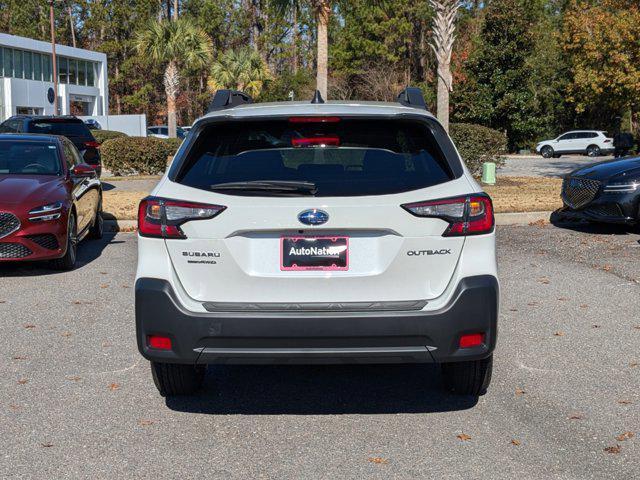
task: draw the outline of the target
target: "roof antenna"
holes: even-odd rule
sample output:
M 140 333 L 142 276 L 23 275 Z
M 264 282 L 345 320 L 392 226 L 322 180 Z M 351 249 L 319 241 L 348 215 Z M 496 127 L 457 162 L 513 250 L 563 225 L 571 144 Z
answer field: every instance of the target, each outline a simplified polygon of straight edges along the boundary
M 323 104 L 326 102 L 325 101 L 322 96 L 320 91 L 318 90 L 316 90 L 313 98 L 311 102 L 311 104 Z

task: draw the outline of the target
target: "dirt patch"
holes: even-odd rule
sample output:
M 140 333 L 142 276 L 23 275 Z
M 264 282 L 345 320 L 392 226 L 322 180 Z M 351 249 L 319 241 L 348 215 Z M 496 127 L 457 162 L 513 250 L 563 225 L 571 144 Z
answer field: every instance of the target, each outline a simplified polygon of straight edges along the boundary
M 108 191 L 103 193 L 103 204 L 104 218 L 112 220 L 114 219 L 123 220 L 135 220 L 137 217 L 137 211 L 140 200 L 148 195 L 148 192 L 117 191 L 113 192 Z
M 555 178 L 523 177 L 508 177 L 499 179 L 495 186 L 483 185 L 484 190 L 492 197 L 496 213 L 552 211 L 563 206 L 560 196 L 562 180 Z

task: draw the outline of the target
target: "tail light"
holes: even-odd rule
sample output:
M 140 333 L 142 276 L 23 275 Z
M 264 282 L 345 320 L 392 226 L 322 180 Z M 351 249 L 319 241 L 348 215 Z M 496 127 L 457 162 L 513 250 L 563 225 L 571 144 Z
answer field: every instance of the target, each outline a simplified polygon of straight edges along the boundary
M 611 143 L 612 140 L 610 139 L 606 139 L 605 138 L 604 143 Z
M 94 141 L 83 142 L 86 147 L 95 148 L 100 148 L 100 143 L 94 140 Z
M 461 236 L 491 233 L 494 228 L 494 214 L 491 199 L 486 195 L 470 195 L 437 200 L 405 204 L 401 206 L 414 215 L 419 217 L 438 218 L 448 222 L 449 226 L 442 236 Z
M 138 230 L 141 236 L 180 239 L 186 238 L 179 226 L 190 221 L 210 219 L 222 212 L 226 207 L 217 205 L 212 205 L 153 197 L 147 197 L 140 202 L 138 213 Z
M 319 136 L 317 137 L 293 138 L 291 140 L 293 147 L 322 146 L 340 146 L 340 138 L 337 136 Z

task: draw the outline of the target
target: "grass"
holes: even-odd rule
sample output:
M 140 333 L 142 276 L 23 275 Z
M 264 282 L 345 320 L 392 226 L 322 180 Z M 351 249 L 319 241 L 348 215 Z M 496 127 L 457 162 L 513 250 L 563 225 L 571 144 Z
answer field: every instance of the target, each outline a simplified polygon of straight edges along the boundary
M 119 176 L 103 177 L 102 180 L 107 183 L 109 183 L 113 181 L 117 182 L 118 181 L 127 181 L 150 180 L 158 180 L 163 177 L 159 175 L 138 175 L 134 176 Z
M 493 186 L 487 185 L 483 186 L 486 192 L 492 197 L 496 213 L 521 212 L 552 211 L 562 206 L 560 197 L 561 179 L 533 177 L 504 177 L 498 179 L 498 183 Z M 106 219 L 133 220 L 137 219 L 137 209 L 139 201 L 149 194 L 145 191 L 108 191 L 104 193 L 103 207 Z

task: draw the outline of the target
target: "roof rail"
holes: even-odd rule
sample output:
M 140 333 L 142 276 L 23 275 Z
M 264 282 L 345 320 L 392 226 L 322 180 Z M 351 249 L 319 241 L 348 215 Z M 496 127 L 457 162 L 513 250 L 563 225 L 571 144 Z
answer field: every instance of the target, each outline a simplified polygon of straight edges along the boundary
M 211 112 L 235 107 L 239 105 L 253 103 L 253 99 L 245 93 L 240 91 L 225 89 L 217 90 L 207 109 L 207 113 Z
M 419 88 L 415 87 L 406 87 L 398 96 L 397 101 L 401 104 L 405 106 L 415 108 L 427 110 L 426 102 L 425 101 L 422 92 Z

